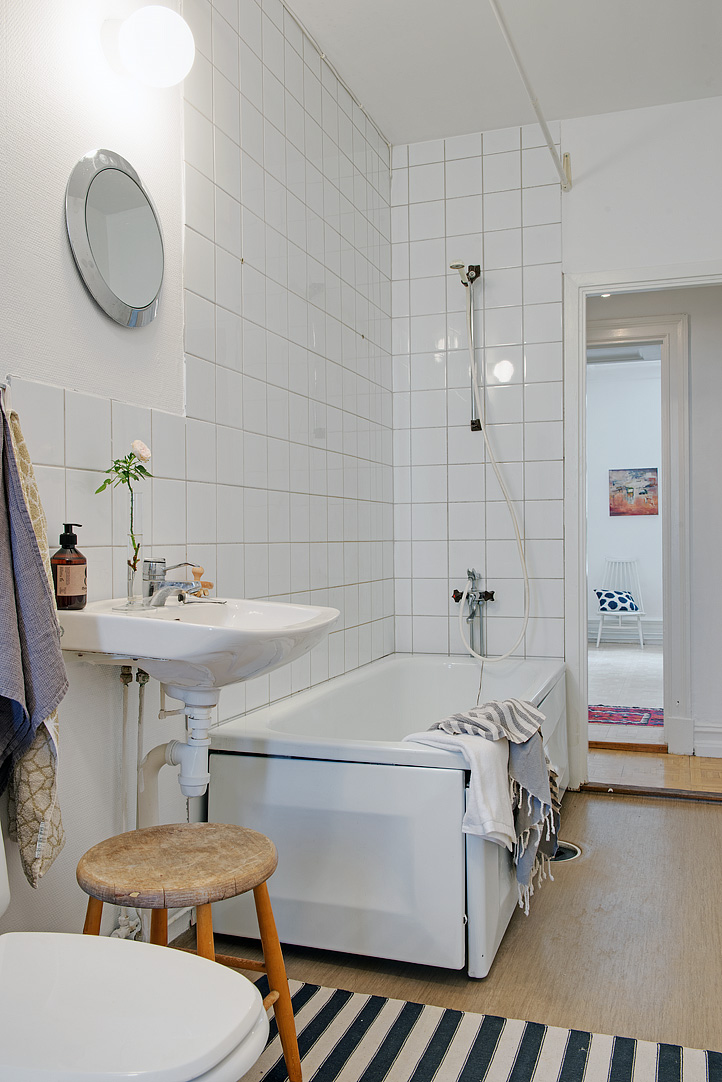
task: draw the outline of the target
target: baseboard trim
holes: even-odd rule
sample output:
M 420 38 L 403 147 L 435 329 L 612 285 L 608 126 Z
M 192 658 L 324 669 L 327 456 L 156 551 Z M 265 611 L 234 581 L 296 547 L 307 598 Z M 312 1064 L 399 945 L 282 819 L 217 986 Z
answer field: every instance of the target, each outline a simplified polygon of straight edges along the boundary
M 694 734 L 693 738 L 694 746 L 694 754 L 698 756 L 717 758 L 722 758 L 722 731 L 716 726 L 702 724 L 696 723 L 694 727 Z
M 604 751 L 609 750 L 641 752 L 652 752 L 656 754 L 668 754 L 668 748 L 666 744 L 653 744 L 625 742 L 599 741 L 594 741 L 590 740 L 588 746 L 590 750 L 600 750 Z
M 581 785 L 579 791 L 608 796 L 646 796 L 667 799 L 682 799 L 700 802 L 722 803 L 722 793 L 704 792 L 666 788 L 654 788 L 642 786 L 585 782 Z
M 665 710 L 664 721 L 664 735 L 670 754 L 691 755 L 696 753 L 696 744 L 695 727 L 692 718 L 672 715 Z M 722 756 L 722 733 L 720 733 L 720 743 L 717 755 Z

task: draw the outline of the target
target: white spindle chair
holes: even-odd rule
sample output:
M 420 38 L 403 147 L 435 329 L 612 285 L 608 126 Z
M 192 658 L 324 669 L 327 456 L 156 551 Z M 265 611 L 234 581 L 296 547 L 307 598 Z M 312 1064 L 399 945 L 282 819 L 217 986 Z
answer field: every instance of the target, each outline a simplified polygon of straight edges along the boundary
M 641 617 L 645 615 L 643 605 L 637 560 L 628 560 L 606 557 L 605 562 L 605 570 L 602 584 L 595 588 L 610 590 L 626 591 L 631 594 L 638 607 L 638 612 L 623 612 L 617 613 L 599 612 L 599 624 L 596 645 L 598 649 L 600 644 L 605 617 L 618 618 L 618 627 L 622 628 L 622 618 L 636 618 L 640 647 L 644 648 L 644 642 Z

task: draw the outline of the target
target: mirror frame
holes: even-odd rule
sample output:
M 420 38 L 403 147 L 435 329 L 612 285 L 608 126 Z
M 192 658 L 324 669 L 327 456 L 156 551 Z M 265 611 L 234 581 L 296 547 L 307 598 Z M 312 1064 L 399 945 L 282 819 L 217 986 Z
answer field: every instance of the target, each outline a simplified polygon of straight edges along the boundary
M 71 249 L 77 268 L 86 287 L 101 309 L 116 322 L 124 326 L 134 328 L 145 326 L 153 320 L 157 314 L 165 267 L 161 266 L 161 280 L 155 296 L 146 306 L 138 308 L 132 306 L 115 295 L 101 274 L 93 255 L 86 226 L 86 204 L 90 186 L 98 174 L 107 169 L 114 169 L 125 173 L 140 189 L 146 199 L 151 210 L 158 230 L 164 264 L 164 252 L 163 235 L 158 214 L 150 195 L 130 163 L 120 155 L 106 149 L 99 149 L 86 154 L 73 168 L 66 189 L 65 206 L 67 231 Z

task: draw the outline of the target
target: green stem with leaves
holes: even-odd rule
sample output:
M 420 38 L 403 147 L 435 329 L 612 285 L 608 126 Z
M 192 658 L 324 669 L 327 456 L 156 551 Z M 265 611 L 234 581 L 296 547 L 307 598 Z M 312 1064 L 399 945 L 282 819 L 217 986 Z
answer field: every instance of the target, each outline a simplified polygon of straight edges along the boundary
M 122 484 L 128 487 L 130 498 L 130 526 L 129 531 L 133 555 L 128 561 L 128 565 L 133 571 L 137 570 L 139 558 L 140 544 L 135 537 L 133 489 L 132 482 L 152 477 L 152 475 L 132 451 L 123 458 L 114 460 L 112 466 L 104 472 L 108 475 L 96 491 L 96 495 L 109 487 L 116 487 Z

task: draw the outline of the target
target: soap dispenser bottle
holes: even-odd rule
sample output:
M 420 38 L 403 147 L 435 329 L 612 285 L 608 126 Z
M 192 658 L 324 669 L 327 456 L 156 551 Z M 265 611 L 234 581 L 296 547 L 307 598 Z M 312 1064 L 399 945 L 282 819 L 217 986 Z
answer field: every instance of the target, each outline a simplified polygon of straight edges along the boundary
M 59 539 L 61 547 L 50 559 L 56 600 L 57 610 L 79 610 L 85 607 L 87 599 L 87 559 L 76 547 L 77 535 L 72 528 L 81 524 L 64 524 L 64 530 Z

